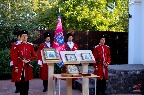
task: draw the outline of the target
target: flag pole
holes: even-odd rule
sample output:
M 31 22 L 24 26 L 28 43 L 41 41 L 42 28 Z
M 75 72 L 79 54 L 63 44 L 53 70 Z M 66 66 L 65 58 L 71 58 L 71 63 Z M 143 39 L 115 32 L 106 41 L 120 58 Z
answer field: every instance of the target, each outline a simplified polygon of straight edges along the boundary
M 60 18 L 60 6 L 58 9 L 58 18 Z
M 60 6 L 58 9 L 58 13 L 60 13 Z

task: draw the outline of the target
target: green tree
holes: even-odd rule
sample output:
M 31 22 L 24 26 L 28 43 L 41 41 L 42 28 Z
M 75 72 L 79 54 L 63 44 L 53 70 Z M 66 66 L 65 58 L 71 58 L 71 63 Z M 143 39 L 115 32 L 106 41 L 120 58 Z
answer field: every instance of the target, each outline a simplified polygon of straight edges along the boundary
M 40 0 L 41 1 L 35 0 L 35 9 L 36 13 L 38 13 L 39 18 L 37 19 L 41 20 L 39 22 L 43 28 L 43 29 L 54 30 L 55 30 L 55 26 L 57 18 L 58 8 L 62 9 L 61 10 L 61 16 L 64 30 L 70 30 L 72 29 L 82 31 L 88 30 L 97 31 L 112 31 L 127 32 L 128 30 L 128 1 L 114 0 L 50 0 L 46 1 Z
M 31 7 L 32 5 L 32 3 L 30 2 L 13 2 L 17 0 L 6 0 L 4 1 L 0 1 L 1 5 L 0 6 L 0 34 L 1 32 L 0 36 L 1 40 L 0 41 L 1 44 L 0 48 L 2 49 L 8 47 L 6 48 L 10 48 L 10 44 L 13 40 L 13 38 L 15 38 L 12 34 L 13 31 L 17 31 L 23 29 L 25 29 L 31 32 L 29 32 L 30 34 L 30 41 L 34 39 L 36 35 L 34 32 L 36 30 L 38 30 L 38 21 L 36 15 L 36 14 Z
M 68 1 L 63 1 L 63 3 L 61 5 L 61 10 L 63 21 L 64 29 L 68 29 L 68 30 L 72 28 L 72 29 L 79 30 L 89 30 L 98 31 L 96 30 L 103 31 L 116 31 L 123 32 L 127 31 L 128 23 L 128 1 L 114 0 L 95 0 L 97 1 L 91 0 L 79 0 L 81 1 L 73 0 L 66 0 Z M 113 7 L 110 7 L 110 5 L 113 5 Z
M 94 31 L 112 31 L 127 32 L 128 30 L 128 1 L 124 0 L 1 0 L 0 3 L 0 36 L 1 40 L 0 41 L 1 45 L 0 48 L 2 49 L 6 47 L 9 48 L 13 38 L 12 32 L 17 30 L 24 29 L 29 30 L 30 34 L 29 40 L 32 41 L 37 38 L 36 30 L 55 30 L 56 23 L 57 19 L 58 9 L 59 7 L 61 11 L 61 16 L 64 30 L 74 30 L 83 31 L 87 30 Z

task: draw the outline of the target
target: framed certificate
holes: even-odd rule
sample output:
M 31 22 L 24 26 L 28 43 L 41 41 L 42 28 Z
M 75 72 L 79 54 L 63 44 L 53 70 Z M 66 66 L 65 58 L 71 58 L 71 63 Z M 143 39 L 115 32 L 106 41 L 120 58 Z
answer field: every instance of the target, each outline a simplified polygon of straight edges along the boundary
M 65 54 L 66 60 L 69 61 L 77 61 L 75 54 Z
M 75 65 L 69 65 L 65 68 L 67 68 L 67 73 L 72 74 L 79 74 L 79 71 L 77 66 Z
M 57 53 L 56 49 L 52 48 L 45 48 L 42 50 L 42 54 L 44 58 L 44 60 L 58 60 L 59 59 L 58 52 Z
M 83 60 L 92 60 L 92 58 L 90 54 L 91 53 L 81 53 L 82 59 Z

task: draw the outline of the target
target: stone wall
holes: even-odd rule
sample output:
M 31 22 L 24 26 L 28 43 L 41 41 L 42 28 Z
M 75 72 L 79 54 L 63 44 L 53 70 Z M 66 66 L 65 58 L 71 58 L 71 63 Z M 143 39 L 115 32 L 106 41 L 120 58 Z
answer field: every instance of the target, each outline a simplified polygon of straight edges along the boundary
M 125 65 L 110 65 L 109 68 L 109 80 L 107 82 L 107 87 L 106 91 L 107 95 L 116 94 L 141 94 L 143 90 L 143 94 L 144 92 L 144 65 L 140 64 L 127 64 Z M 94 87 L 95 82 L 93 78 L 92 77 L 89 81 L 90 86 L 89 90 L 90 94 L 88 95 L 96 95 L 94 94 L 95 90 L 95 85 Z M 80 78 L 77 82 L 76 80 L 76 84 L 79 90 L 81 90 L 82 84 L 81 85 L 81 80 Z M 135 90 L 137 89 L 133 87 L 138 84 L 141 84 L 141 88 L 139 90 Z M 89 68 L 89 73 L 93 73 L 93 68 Z
M 114 77 L 110 76 L 109 77 L 108 83 L 108 87 L 107 91 L 109 92 L 109 91 L 113 90 L 113 93 L 120 93 L 118 94 L 123 93 L 139 93 L 141 92 L 137 90 L 139 89 L 135 90 L 137 89 L 133 87 L 137 86 L 135 85 L 142 84 L 143 80 L 144 75 L 143 77 L 141 73 L 143 70 L 144 72 L 144 65 L 139 64 L 135 65 L 136 64 L 132 64 L 128 65 L 117 65 L 109 66 L 109 73 L 116 75 Z
M 108 83 L 107 88 L 107 93 L 111 93 L 114 94 L 119 93 L 117 94 L 133 93 L 131 94 L 136 93 L 141 93 L 141 92 L 139 88 L 137 90 L 136 86 L 139 84 L 142 84 L 143 80 L 144 81 L 143 79 L 144 75 L 143 77 L 142 73 L 144 70 L 144 65 L 139 65 L 132 64 L 128 65 L 115 65 L 109 66 L 109 73 L 112 74 L 113 74 L 113 76 L 109 75 L 109 79 L 107 85 Z

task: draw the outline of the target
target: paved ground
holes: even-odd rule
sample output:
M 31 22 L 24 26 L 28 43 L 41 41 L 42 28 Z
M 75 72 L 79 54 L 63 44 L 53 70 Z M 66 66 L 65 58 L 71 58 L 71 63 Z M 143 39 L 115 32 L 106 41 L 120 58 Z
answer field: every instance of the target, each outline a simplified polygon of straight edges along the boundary
M 0 95 L 18 95 L 20 94 L 15 94 L 14 92 L 15 90 L 14 83 L 11 82 L 11 80 L 0 80 Z M 48 95 L 47 92 L 42 92 L 43 89 L 42 82 L 40 79 L 34 79 L 30 81 L 30 86 L 29 95 Z M 61 80 L 60 84 L 61 82 L 61 95 L 66 95 L 66 82 L 63 80 Z M 72 92 L 74 93 L 71 95 L 81 95 L 81 92 L 77 90 L 73 90 Z M 56 95 L 58 95 L 58 86 L 56 86 Z
M 0 95 L 18 95 L 20 94 L 15 94 L 14 92 L 15 90 L 14 83 L 11 82 L 11 80 L 0 80 Z M 30 81 L 30 86 L 29 95 L 48 95 L 46 91 L 45 93 L 41 91 L 43 90 L 42 81 L 39 79 L 34 79 Z M 61 95 L 66 95 L 66 82 L 63 80 L 61 80 Z M 77 90 L 73 90 L 73 94 L 71 95 L 81 95 L 81 92 Z M 135 95 L 133 94 L 116 94 L 119 95 Z M 56 88 L 56 93 L 57 91 L 56 95 L 58 95 L 58 85 Z M 139 94 L 134 94 L 137 95 L 141 95 Z

